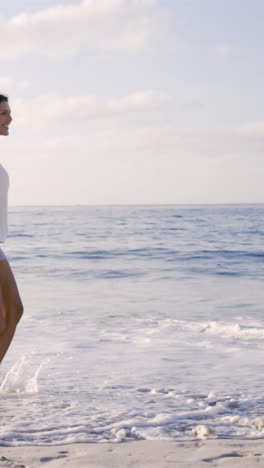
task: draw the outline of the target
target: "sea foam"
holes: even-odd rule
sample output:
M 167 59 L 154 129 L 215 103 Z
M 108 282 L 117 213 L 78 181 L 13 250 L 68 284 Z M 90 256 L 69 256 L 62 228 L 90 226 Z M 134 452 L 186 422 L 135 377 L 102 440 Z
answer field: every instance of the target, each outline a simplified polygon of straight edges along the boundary
M 44 362 L 42 362 L 32 373 L 32 360 L 31 362 L 28 356 L 22 355 L 20 359 L 7 371 L 0 386 L 0 393 L 5 394 L 31 394 L 38 393 L 38 377 L 41 370 L 43 366 Z

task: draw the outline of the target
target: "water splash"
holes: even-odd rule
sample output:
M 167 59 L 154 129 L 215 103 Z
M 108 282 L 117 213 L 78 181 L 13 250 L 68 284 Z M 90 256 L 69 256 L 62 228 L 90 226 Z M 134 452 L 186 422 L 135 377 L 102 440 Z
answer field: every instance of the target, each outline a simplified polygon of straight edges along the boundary
M 29 358 L 23 355 L 21 357 L 11 368 L 5 375 L 2 383 L 0 386 L 0 394 L 12 393 L 19 394 L 31 394 L 38 393 L 38 377 L 41 370 L 45 362 L 42 362 L 36 370 L 35 368 L 32 376 L 32 365 Z

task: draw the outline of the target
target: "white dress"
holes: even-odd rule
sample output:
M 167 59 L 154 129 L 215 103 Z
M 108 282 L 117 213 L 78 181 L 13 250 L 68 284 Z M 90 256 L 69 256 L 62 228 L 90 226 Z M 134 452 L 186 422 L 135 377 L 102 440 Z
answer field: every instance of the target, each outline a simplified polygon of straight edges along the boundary
M 1 164 L 0 165 L 0 242 L 4 242 L 7 236 L 8 232 L 8 199 L 9 181 L 9 177 L 7 172 Z

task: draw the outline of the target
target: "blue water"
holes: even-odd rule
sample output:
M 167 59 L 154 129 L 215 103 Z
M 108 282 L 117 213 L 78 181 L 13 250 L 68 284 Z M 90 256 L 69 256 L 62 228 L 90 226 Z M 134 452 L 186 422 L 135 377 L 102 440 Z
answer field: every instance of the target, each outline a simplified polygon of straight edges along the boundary
M 194 439 L 197 435 L 196 427 L 202 424 L 209 428 L 211 437 L 261 437 L 264 427 L 263 369 L 264 345 L 263 287 L 264 273 L 264 205 L 188 206 L 165 206 L 22 207 L 10 209 L 10 233 L 5 249 L 16 276 L 26 310 L 12 345 L 0 370 L 1 414 L 0 443 L 9 445 L 115 441 L 142 439 Z

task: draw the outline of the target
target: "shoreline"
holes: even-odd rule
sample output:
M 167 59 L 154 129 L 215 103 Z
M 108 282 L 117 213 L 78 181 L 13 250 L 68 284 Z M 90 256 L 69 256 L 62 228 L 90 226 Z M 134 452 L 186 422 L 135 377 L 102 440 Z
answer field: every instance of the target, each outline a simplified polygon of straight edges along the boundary
M 249 440 L 239 439 L 212 439 L 190 442 L 185 442 L 154 440 L 150 441 L 145 440 L 116 443 L 78 443 L 65 445 L 47 446 L 20 446 L 12 447 L 0 446 L 0 468 L 33 468 L 46 467 L 59 468 L 63 467 L 72 468 L 167 468 L 171 467 L 188 468 L 218 467 L 231 468 L 251 468 L 264 466 L 264 439 Z

